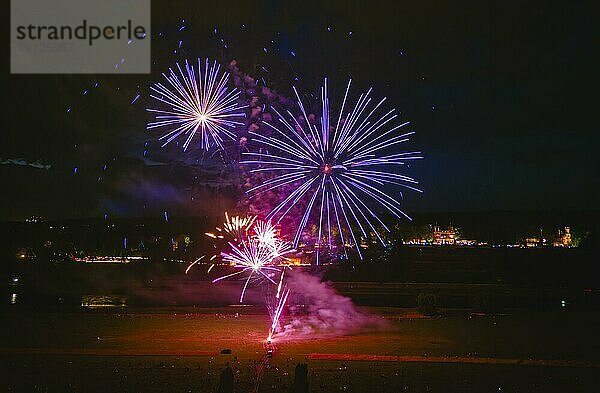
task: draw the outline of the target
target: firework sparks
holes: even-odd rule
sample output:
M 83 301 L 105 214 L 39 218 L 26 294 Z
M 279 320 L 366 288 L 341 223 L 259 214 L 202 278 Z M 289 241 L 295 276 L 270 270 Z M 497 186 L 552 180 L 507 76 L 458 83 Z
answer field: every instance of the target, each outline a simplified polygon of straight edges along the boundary
M 267 339 L 269 343 L 272 339 L 273 335 L 276 331 L 278 327 L 281 315 L 288 298 L 290 291 L 289 289 L 285 289 L 277 304 L 277 305 L 273 311 L 271 316 L 272 322 Z
M 249 229 L 252 225 L 256 219 L 256 216 L 249 216 L 245 217 L 235 216 L 230 218 L 227 212 L 225 214 L 226 220 L 223 226 L 223 230 L 231 236 L 235 241 L 242 239 L 246 237 Z
M 273 277 L 283 270 L 279 266 L 282 261 L 286 260 L 286 255 L 293 251 L 290 243 L 279 238 L 275 229 L 269 222 L 256 221 L 256 216 L 230 216 L 225 212 L 225 221 L 221 228 L 216 228 L 216 233 L 206 233 L 207 236 L 215 240 L 222 239 L 226 242 L 225 250 L 218 255 L 214 255 L 208 260 L 212 263 L 208 271 L 212 270 L 215 265 L 214 261 L 219 255 L 224 263 L 229 265 L 237 271 L 217 278 L 212 283 L 236 276 L 243 276 L 245 281 L 240 297 L 241 303 L 249 283 L 266 281 L 276 285 L 278 284 Z M 283 275 L 282 273 L 279 284 L 278 293 L 281 289 Z M 190 265 L 186 271 L 190 269 L 200 258 Z
M 205 152 L 216 146 L 222 150 L 224 139 L 236 140 L 236 136 L 232 130 L 236 126 L 245 124 L 235 119 L 245 117 L 244 106 L 237 104 L 241 93 L 236 89 L 228 89 L 229 74 L 225 72 L 221 73 L 221 66 L 215 61 L 211 66 L 207 58 L 203 67 L 200 58 L 196 68 L 186 60 L 183 68 L 176 63 L 177 72 L 170 68 L 168 74 L 163 74 L 168 84 L 157 83 L 150 88 L 152 92 L 150 96 L 161 103 L 167 105 L 169 109 L 147 109 L 147 111 L 154 113 L 156 120 L 148 124 L 147 129 L 159 128 L 167 130 L 165 134 L 159 138 L 163 143 L 163 147 L 182 135 L 186 136 L 182 149 L 186 151 L 194 137 L 198 134 L 200 138 L 200 146 Z
M 213 239 L 228 239 L 236 242 L 247 237 L 249 229 L 250 229 L 256 219 L 256 216 L 246 216 L 248 217 L 236 216 L 230 217 L 226 211 L 225 213 L 225 221 L 221 227 L 216 227 L 215 230 L 218 234 L 210 232 L 206 232 L 205 235 Z
M 371 96 L 372 88 L 360 95 L 354 106 L 348 103 L 351 80 L 348 83 L 337 119 L 331 116 L 326 78 L 321 91 L 320 117 L 318 123 L 306 122 L 307 111 L 296 89 L 294 89 L 302 117 L 298 120 L 289 110 L 283 115 L 273 108 L 280 121 L 275 124 L 265 122 L 274 132 L 272 136 L 267 136 L 251 131 L 256 140 L 269 148 L 266 152 L 245 153 L 249 158 L 241 163 L 248 165 L 258 165 L 249 172 L 270 172 L 273 176 L 247 191 L 251 198 L 267 191 L 290 187 L 294 190 L 281 197 L 279 202 L 266 217 L 277 225 L 295 207 L 303 211 L 292 245 L 296 247 L 311 218 L 316 217 L 318 232 L 316 247 L 320 248 L 323 242 L 330 247 L 337 236 L 342 245 L 351 241 L 361 257 L 359 237 L 368 238 L 372 232 L 381 243 L 385 244 L 376 226 L 390 231 L 377 211 L 382 210 L 400 218 L 409 218 L 401 208 L 402 188 L 420 192 L 415 179 L 400 173 L 399 169 L 413 160 L 422 158 L 419 151 L 398 152 L 399 146 L 409 141 L 413 132 L 401 132 L 410 122 L 399 123 L 394 109 L 383 111 L 384 97 L 375 104 Z M 349 233 L 350 239 L 345 239 L 344 232 Z M 384 111 L 382 115 L 375 114 Z
M 268 246 L 275 247 L 278 240 L 277 237 L 277 232 L 274 226 L 270 222 L 266 221 L 258 221 L 254 226 L 255 235 L 258 241 Z
M 244 241 L 239 247 L 232 243 L 228 243 L 231 248 L 231 252 L 226 252 L 220 253 L 224 262 L 228 262 L 239 271 L 215 279 L 212 283 L 244 273 L 249 273 L 245 281 L 240 297 L 240 303 L 242 302 L 246 289 L 253 278 L 259 281 L 267 280 L 276 285 L 278 284 L 272 278 L 274 272 L 278 272 L 281 270 L 273 263 L 280 255 L 267 245 L 252 240 Z
M 217 250 L 218 248 L 217 242 L 236 242 L 248 238 L 248 232 L 252 226 L 256 219 L 256 216 L 234 216 L 230 217 L 227 211 L 225 214 L 225 221 L 221 227 L 215 227 L 215 233 L 211 232 L 205 232 L 205 235 L 215 242 L 214 246 Z M 212 262 L 207 272 L 208 274 L 215 266 L 214 260 L 218 258 L 220 255 L 219 253 L 211 256 L 208 262 Z M 185 271 L 186 275 L 191 268 L 202 260 L 206 256 L 204 255 L 197 259 L 189 265 Z
M 270 248 L 273 254 L 273 258 L 280 262 L 286 260 L 285 255 L 292 251 L 292 247 L 290 243 L 279 238 L 277 228 L 269 221 L 258 221 L 253 225 L 254 239 L 266 247 Z

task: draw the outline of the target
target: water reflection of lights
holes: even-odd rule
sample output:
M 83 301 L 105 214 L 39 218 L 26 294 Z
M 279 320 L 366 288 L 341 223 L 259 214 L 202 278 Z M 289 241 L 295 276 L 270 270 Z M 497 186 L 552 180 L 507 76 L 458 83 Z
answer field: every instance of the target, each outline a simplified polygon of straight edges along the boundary
M 16 293 L 12 293 L 10 297 L 10 304 L 16 304 L 18 299 L 18 295 Z

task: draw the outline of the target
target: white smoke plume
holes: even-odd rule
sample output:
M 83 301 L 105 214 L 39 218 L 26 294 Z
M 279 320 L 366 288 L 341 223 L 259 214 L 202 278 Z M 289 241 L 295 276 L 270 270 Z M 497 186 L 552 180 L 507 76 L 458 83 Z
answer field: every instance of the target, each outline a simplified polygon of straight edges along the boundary
M 330 283 L 324 282 L 318 277 L 299 270 L 295 270 L 289 275 L 287 284 L 291 291 L 287 315 L 282 318 L 282 329 L 275 335 L 280 339 L 290 339 L 304 336 L 321 337 L 359 334 L 366 331 L 383 330 L 388 327 L 387 321 L 380 317 L 369 314 L 357 308 L 352 302 L 350 298 L 340 295 Z

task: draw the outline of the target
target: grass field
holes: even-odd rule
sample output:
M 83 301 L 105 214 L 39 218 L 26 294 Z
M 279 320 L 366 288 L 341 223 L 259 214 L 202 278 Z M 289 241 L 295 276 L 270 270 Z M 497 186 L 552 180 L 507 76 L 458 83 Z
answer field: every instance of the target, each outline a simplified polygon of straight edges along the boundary
M 413 310 L 388 308 L 370 308 L 364 310 L 387 322 L 386 328 L 349 335 L 326 331 L 298 337 L 292 335 L 274 340 L 274 357 L 266 359 L 264 343 L 269 319 L 261 310 L 250 307 L 227 307 L 216 309 L 177 308 L 97 310 L 71 313 L 19 311 L 4 311 L 0 341 L 3 391 L 122 391 L 143 392 L 177 391 L 216 392 L 221 371 L 227 364 L 234 369 L 236 392 L 287 392 L 293 378 L 295 364 L 306 361 L 309 368 L 310 392 L 486 391 L 556 392 L 575 391 L 595 391 L 596 375 L 600 369 L 600 342 L 597 338 L 600 316 L 590 313 L 564 312 L 516 312 L 492 316 L 456 311 L 434 318 L 423 318 Z M 221 354 L 221 349 L 231 349 L 231 354 Z

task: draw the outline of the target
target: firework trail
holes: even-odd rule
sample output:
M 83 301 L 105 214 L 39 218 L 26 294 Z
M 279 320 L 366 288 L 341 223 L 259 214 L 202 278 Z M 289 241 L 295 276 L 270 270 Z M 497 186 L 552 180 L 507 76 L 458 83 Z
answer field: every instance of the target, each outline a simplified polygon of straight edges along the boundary
M 264 122 L 274 133 L 270 136 L 251 131 L 256 140 L 269 149 L 259 152 L 243 153 L 249 157 L 241 163 L 255 166 L 250 173 L 271 173 L 271 177 L 248 190 L 249 197 L 253 198 L 265 192 L 291 186 L 293 191 L 280 197 L 279 202 L 266 217 L 277 225 L 295 208 L 301 211 L 301 218 L 294 237 L 293 246 L 297 247 L 302 234 L 312 217 L 316 217 L 318 232 L 316 247 L 320 248 L 323 242 L 331 248 L 337 234 L 342 245 L 352 242 L 362 259 L 359 243 L 360 237 L 369 238 L 371 233 L 385 246 L 376 226 L 390 231 L 377 211 L 382 210 L 398 218 L 409 218 L 401 208 L 402 188 L 422 192 L 416 187 L 418 181 L 398 171 L 411 161 L 422 158 L 419 151 L 398 152 L 399 146 L 409 141 L 413 132 L 401 132 L 410 122 L 399 123 L 394 109 L 383 111 L 384 98 L 375 104 L 371 96 L 371 89 L 361 94 L 354 105 L 347 103 L 352 80 L 348 82 L 337 118 L 332 117 L 329 102 L 326 78 L 321 91 L 320 120 L 314 123 L 306 120 L 310 118 L 297 90 L 293 88 L 301 114 L 298 119 L 288 110 L 283 114 L 272 108 L 279 118 L 277 123 Z M 351 239 L 345 238 L 344 231 L 349 234 Z
M 194 265 L 204 258 L 206 256 L 200 256 L 202 257 L 198 258 L 187 267 L 185 271 L 185 274 L 187 274 L 193 265 Z
M 146 109 L 155 114 L 156 120 L 148 124 L 147 129 L 161 128 L 166 130 L 165 134 L 158 139 L 163 142 L 163 147 L 184 134 L 183 151 L 187 150 L 194 137 L 199 134 L 201 149 L 208 151 L 215 146 L 222 150 L 224 149 L 223 142 L 225 138 L 235 140 L 236 136 L 232 130 L 236 126 L 245 124 L 234 119 L 245 117 L 244 106 L 237 104 L 241 93 L 236 89 L 228 89 L 229 73 L 225 72 L 221 73 L 220 65 L 215 61 L 211 66 L 207 58 L 203 67 L 200 58 L 196 68 L 186 60 L 183 69 L 177 62 L 176 67 L 178 73 L 170 67 L 168 74 L 162 73 L 168 84 L 157 83 L 151 87 L 151 97 L 168 107 L 167 109 Z
M 276 296 L 276 298 L 279 298 L 280 296 L 281 290 L 283 283 L 283 281 L 285 273 L 285 269 L 283 269 L 282 272 L 278 286 Z
M 276 334 L 279 324 L 280 318 L 290 292 L 290 289 L 285 289 L 277 304 L 275 308 L 270 312 L 272 321 L 267 339 L 267 343 L 271 341 L 275 332 Z

